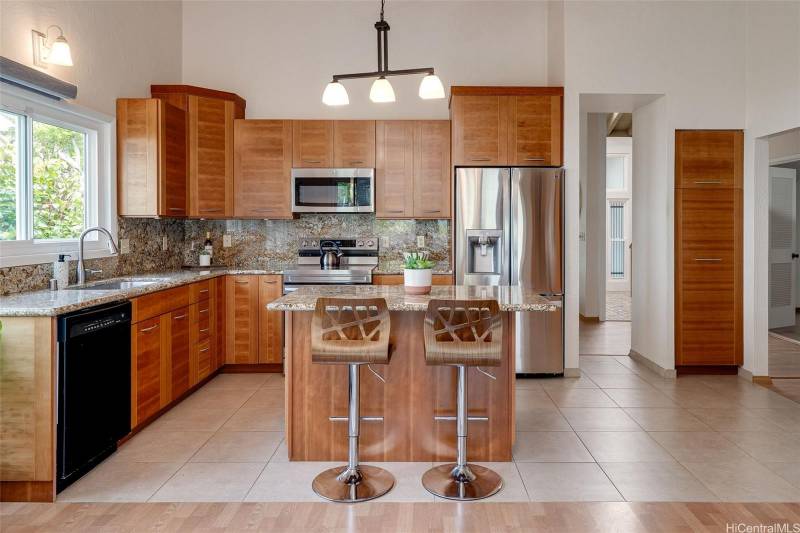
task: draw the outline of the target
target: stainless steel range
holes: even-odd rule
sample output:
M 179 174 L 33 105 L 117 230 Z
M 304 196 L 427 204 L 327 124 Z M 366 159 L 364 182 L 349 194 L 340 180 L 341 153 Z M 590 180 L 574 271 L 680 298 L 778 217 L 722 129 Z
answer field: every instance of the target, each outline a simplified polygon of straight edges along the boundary
M 344 239 L 338 238 L 302 239 L 296 264 L 284 270 L 284 293 L 291 292 L 302 285 L 321 284 L 372 284 L 372 272 L 378 264 L 378 239 L 374 237 Z

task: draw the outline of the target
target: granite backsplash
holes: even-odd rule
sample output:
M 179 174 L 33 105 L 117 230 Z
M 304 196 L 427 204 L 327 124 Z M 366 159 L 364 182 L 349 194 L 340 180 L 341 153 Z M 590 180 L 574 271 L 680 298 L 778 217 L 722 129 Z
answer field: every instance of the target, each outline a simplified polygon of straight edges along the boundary
M 336 237 L 378 237 L 380 241 L 379 271 L 402 271 L 403 252 L 416 250 L 416 236 L 425 236 L 425 248 L 436 263 L 435 269 L 445 271 L 451 268 L 451 238 L 449 220 L 381 220 L 370 214 L 352 214 L 318 215 L 300 215 L 292 220 L 196 220 L 119 218 L 119 239 L 128 239 L 129 252 L 119 256 L 85 261 L 88 269 L 102 269 L 103 273 L 92 275 L 92 280 L 143 273 L 174 270 L 184 265 L 198 265 L 198 250 L 202 247 L 207 230 L 211 232 L 215 251 L 213 263 L 238 268 L 279 270 L 295 261 L 300 240 L 305 238 Z M 0 268 L 0 295 L 46 288 L 52 275 L 52 263 Z M 71 282 L 75 282 L 77 260 L 71 260 Z M 226 248 L 222 246 L 224 233 L 231 234 L 231 246 Z M 162 236 L 167 236 L 167 250 L 162 250 Z

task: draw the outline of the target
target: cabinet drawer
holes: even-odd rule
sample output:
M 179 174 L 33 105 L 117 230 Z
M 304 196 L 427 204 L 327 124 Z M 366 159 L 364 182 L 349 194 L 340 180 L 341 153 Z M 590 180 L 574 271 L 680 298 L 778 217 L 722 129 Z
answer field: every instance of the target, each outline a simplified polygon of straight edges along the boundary
M 675 179 L 676 187 L 683 188 L 742 188 L 743 154 L 743 132 L 739 130 L 677 130 L 675 141 Z
M 197 337 L 199 341 L 207 340 L 211 334 L 212 314 L 210 302 L 208 299 L 197 303 L 197 321 L 196 325 L 197 329 Z
M 205 281 L 198 282 L 191 285 L 192 291 L 192 301 L 197 302 L 210 299 L 211 289 L 211 280 L 203 280 Z
M 191 289 L 190 285 L 182 286 L 141 296 L 131 300 L 132 306 L 132 322 L 134 323 L 154 317 L 191 304 L 192 300 Z

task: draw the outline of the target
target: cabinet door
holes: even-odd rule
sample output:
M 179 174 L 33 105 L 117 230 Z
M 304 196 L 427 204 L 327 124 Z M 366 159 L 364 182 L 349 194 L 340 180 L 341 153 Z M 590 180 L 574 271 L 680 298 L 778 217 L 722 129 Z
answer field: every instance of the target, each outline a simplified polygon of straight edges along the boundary
M 214 356 L 215 358 L 213 368 L 216 370 L 225 364 L 226 338 L 226 277 L 220 277 L 213 280 L 214 299 L 215 313 L 215 324 L 214 339 L 215 343 Z
M 739 130 L 676 130 L 675 145 L 675 179 L 676 187 L 683 188 L 742 188 L 743 153 L 743 132 Z
M 509 164 L 517 166 L 562 166 L 562 96 L 539 95 L 541 96 L 509 96 Z
M 348 120 L 344 121 L 339 120 L 334 122 L 334 166 L 352 168 L 375 168 L 375 148 L 376 144 L 375 131 L 375 121 Z
M 227 282 L 226 359 L 227 364 L 245 364 L 258 362 L 258 299 L 259 293 L 258 276 L 252 275 L 233 275 L 227 277 Z
M 118 208 L 120 216 L 158 216 L 158 184 L 160 109 L 162 102 L 157 99 L 134 98 L 136 99 L 118 99 L 116 105 L 118 196 Z
M 292 122 L 292 144 L 293 162 L 292 166 L 300 168 L 325 168 L 333 166 L 333 148 L 334 144 L 333 135 L 333 122 L 322 120 L 296 120 Z
M 379 218 L 411 218 L 414 214 L 414 121 L 377 121 L 376 128 L 376 215 Z
M 205 218 L 220 218 L 233 215 L 233 136 L 234 102 L 192 95 L 188 95 L 189 113 L 189 157 L 190 215 Z
M 292 131 L 292 122 L 287 120 L 235 120 L 234 125 L 234 212 L 236 217 L 247 218 L 292 218 L 291 205 Z
M 282 296 L 282 275 L 261 275 L 259 281 L 259 301 L 258 305 L 259 315 L 259 363 L 282 363 L 283 353 L 283 312 L 266 310 L 266 305 L 272 301 Z
M 450 159 L 450 121 L 442 120 L 438 121 L 416 121 L 414 132 L 414 218 L 430 218 L 441 219 L 450 217 L 451 176 L 452 170 Z
M 160 142 L 161 149 L 160 174 L 161 183 L 160 188 L 159 212 L 161 216 L 172 217 L 182 217 L 188 214 L 188 203 L 187 186 L 188 182 L 187 167 L 187 119 L 186 114 L 182 109 L 162 101 L 162 124 Z
M 452 118 L 453 164 L 457 166 L 492 166 L 508 164 L 508 96 L 482 96 L 461 95 L 452 97 Z
M 677 189 L 676 197 L 676 365 L 731 365 L 742 364 L 742 191 L 737 189 L 706 190 L 690 189 Z
M 208 339 L 193 346 L 193 348 L 196 352 L 195 358 L 197 362 L 197 381 L 199 382 L 209 376 L 212 371 L 212 362 L 214 359 L 214 354 L 213 352 L 214 346 L 210 339 Z
M 190 331 L 191 319 L 189 307 L 184 307 L 169 314 L 170 326 L 170 350 L 171 388 L 170 401 L 176 399 L 186 392 L 191 385 L 190 380 L 190 356 L 192 347 Z
M 133 389 L 134 401 L 132 407 L 132 426 L 140 424 L 156 414 L 169 401 L 161 391 L 167 386 L 163 378 L 164 370 L 163 365 L 166 360 L 165 351 L 169 341 L 164 332 L 166 325 L 162 323 L 162 316 L 158 316 L 132 325 L 132 336 L 134 344 L 132 352 L 134 357 L 132 368 L 134 374 Z

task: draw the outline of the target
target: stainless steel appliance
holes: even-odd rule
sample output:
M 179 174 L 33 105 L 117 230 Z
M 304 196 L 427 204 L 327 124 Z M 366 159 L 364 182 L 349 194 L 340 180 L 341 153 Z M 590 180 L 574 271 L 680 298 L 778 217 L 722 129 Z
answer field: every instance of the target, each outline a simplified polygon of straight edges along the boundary
M 333 239 L 324 238 L 318 239 L 310 238 L 302 240 L 297 259 L 297 264 L 284 270 L 284 293 L 291 292 L 300 286 L 312 284 L 372 284 L 372 272 L 378 264 L 378 240 L 375 236 L 363 238 Z M 324 266 L 326 254 L 331 253 L 338 248 L 339 253 L 338 266 L 334 266 L 331 260 L 328 266 Z
M 293 168 L 292 173 L 292 213 L 371 213 L 375 211 L 374 188 L 374 168 Z
M 563 169 L 549 168 L 457 168 L 455 185 L 455 245 L 454 264 L 457 284 L 472 285 L 519 285 L 529 288 L 563 306 Z M 517 374 L 563 374 L 564 364 L 563 339 L 563 308 L 552 313 L 515 313 L 515 353 Z

